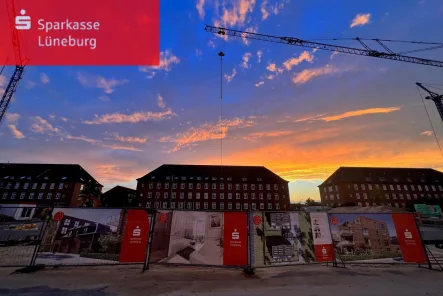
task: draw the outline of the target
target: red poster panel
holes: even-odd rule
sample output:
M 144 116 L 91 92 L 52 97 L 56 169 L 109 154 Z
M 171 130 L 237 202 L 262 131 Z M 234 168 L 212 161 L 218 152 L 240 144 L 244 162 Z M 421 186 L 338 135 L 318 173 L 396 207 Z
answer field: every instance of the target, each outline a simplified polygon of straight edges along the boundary
M 332 244 L 326 244 L 324 245 L 314 245 L 315 253 L 315 257 L 317 262 L 330 262 L 334 261 L 334 249 Z
M 413 214 L 392 214 L 394 224 L 402 255 L 404 262 L 424 263 L 427 261 L 426 257 L 422 243 L 415 221 Z
M 224 212 L 224 217 L 223 250 L 223 265 L 234 266 L 246 266 L 248 261 L 247 258 L 247 249 L 248 245 L 247 240 L 247 214 L 243 212 Z
M 124 234 L 120 256 L 120 262 L 124 262 L 139 263 L 144 262 L 146 254 L 148 242 L 149 232 L 149 220 L 148 213 L 143 210 L 128 210 L 127 215 L 127 220 L 125 228 Z

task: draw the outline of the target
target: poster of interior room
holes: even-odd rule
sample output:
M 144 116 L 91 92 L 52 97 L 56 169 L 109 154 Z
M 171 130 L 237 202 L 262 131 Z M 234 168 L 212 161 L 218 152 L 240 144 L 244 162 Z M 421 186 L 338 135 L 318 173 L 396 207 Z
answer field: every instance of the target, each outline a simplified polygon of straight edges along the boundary
M 268 213 L 263 214 L 264 219 L 263 224 L 264 230 L 259 243 L 254 246 L 256 257 L 262 256 L 264 265 L 280 265 L 302 263 L 302 258 L 300 255 L 301 245 L 299 240 L 300 232 L 299 218 L 298 213 L 282 213 Z M 261 230 L 256 228 L 256 234 L 260 235 Z M 259 263 L 260 259 L 255 261 Z
M 168 257 L 160 261 L 169 263 L 184 264 L 219 265 L 223 265 L 223 213 L 209 212 L 176 211 L 173 215 L 169 245 Z
M 154 263 L 158 262 L 168 257 L 170 238 L 171 234 L 171 230 L 173 211 L 158 211 L 155 222 L 153 236 L 150 248 L 150 253 L 149 262 Z

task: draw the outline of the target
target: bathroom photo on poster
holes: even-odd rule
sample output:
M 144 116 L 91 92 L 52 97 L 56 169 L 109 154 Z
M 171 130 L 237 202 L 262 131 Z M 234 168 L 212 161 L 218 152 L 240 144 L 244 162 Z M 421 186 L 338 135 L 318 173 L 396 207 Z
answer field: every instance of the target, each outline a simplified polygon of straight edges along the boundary
M 161 210 L 157 212 L 154 227 L 150 249 L 150 254 L 149 263 L 155 263 L 168 258 L 171 229 L 173 213 L 172 211 L 165 211 Z
M 332 238 L 337 252 L 343 261 L 356 261 L 380 263 L 400 263 L 404 262 L 397 233 L 392 216 L 392 214 L 370 214 L 362 213 L 360 214 L 329 214 Z
M 173 214 L 170 229 L 170 236 L 167 255 L 162 259 L 158 258 L 167 254 L 164 251 L 160 254 L 157 247 L 156 261 L 160 263 L 190 264 L 201 265 L 223 265 L 223 230 L 224 216 L 222 212 L 208 212 L 186 211 L 175 211 Z M 170 226 L 165 226 L 165 232 L 167 232 Z M 166 246 L 166 241 L 163 245 Z
M 252 215 L 253 223 L 253 232 L 252 251 L 254 255 L 253 261 L 255 267 L 274 265 L 288 265 L 315 261 L 311 227 L 310 226 L 309 215 L 304 215 L 304 213 L 286 212 L 256 212 Z

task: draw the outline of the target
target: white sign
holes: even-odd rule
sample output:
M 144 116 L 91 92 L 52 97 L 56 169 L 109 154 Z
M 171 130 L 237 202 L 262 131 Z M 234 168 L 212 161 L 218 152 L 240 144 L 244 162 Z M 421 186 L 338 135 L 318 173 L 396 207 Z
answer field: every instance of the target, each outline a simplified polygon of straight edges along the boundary
M 325 212 L 320 212 L 318 213 L 310 213 L 312 230 L 313 233 L 314 245 L 321 245 L 332 244 L 332 240 L 328 219 L 328 214 Z

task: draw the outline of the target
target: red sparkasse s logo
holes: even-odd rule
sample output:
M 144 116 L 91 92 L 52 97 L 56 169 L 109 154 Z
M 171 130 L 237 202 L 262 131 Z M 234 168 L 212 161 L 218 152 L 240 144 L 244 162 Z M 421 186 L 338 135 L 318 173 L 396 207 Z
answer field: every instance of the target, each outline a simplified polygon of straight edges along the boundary
M 64 217 L 64 213 L 60 211 L 56 213 L 55 214 L 53 218 L 53 220 L 59 222 L 57 221 L 61 221 Z
M 77 65 L 158 66 L 160 59 L 160 0 L 131 0 L 129 6 L 127 1 L 113 0 L 102 1 L 86 0 L 69 1 L 43 0 L 38 1 L 30 0 L 14 1 L 15 5 L 15 17 L 11 20 L 8 15 L 8 9 L 0 9 L 0 36 L 2 43 L 0 50 L 0 60 L 4 61 L 8 58 L 7 65 L 15 65 L 13 44 L 11 30 L 17 30 L 19 34 L 22 54 L 23 58 L 29 58 L 29 65 Z

